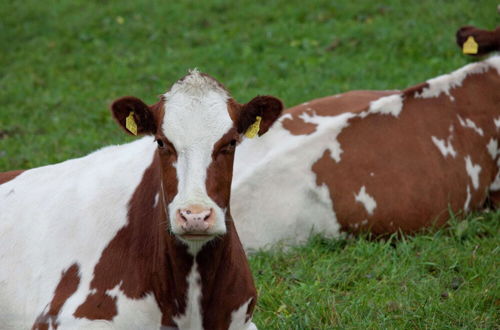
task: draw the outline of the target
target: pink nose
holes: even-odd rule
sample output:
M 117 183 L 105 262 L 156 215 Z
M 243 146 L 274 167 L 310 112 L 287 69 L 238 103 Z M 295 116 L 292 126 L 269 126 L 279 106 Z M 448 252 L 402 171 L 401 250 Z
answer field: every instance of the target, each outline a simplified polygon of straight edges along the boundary
M 215 215 L 212 209 L 208 209 L 198 205 L 193 205 L 186 208 L 178 210 L 177 214 L 176 219 L 181 228 L 187 233 L 203 233 L 209 230 L 213 225 L 215 221 Z

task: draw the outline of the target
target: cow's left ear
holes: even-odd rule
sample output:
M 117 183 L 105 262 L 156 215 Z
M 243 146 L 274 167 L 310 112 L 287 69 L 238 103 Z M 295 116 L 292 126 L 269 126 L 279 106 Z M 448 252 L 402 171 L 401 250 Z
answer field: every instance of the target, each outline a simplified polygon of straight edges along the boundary
M 283 103 L 278 98 L 271 96 L 258 96 L 242 106 L 239 112 L 237 123 L 237 127 L 238 133 L 243 134 L 251 138 L 258 134 L 260 136 L 266 133 L 280 115 L 283 109 Z
M 153 109 L 147 105 L 141 100 L 135 97 L 127 96 L 116 100 L 111 104 L 111 109 L 113 116 L 118 123 L 127 133 L 132 135 L 149 134 L 155 134 L 157 129 Z

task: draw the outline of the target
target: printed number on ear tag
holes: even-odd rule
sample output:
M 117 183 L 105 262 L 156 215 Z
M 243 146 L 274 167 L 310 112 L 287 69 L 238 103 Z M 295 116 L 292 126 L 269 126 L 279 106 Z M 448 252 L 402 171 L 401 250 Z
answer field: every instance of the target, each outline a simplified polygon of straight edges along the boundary
M 137 125 L 134 118 L 134 112 L 130 112 L 127 118 L 126 119 L 126 126 L 127 130 L 131 132 L 132 134 L 137 135 Z
M 257 116 L 255 122 L 249 127 L 245 133 L 245 136 L 249 138 L 253 138 L 256 136 L 260 129 L 260 125 L 262 118 L 261 116 Z
M 463 45 L 463 53 L 466 54 L 477 54 L 478 52 L 478 45 L 473 36 L 469 36 L 465 43 Z

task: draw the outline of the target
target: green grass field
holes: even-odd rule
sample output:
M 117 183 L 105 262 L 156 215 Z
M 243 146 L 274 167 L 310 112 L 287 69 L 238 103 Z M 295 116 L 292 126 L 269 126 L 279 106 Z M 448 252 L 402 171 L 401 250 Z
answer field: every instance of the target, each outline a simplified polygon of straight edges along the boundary
M 462 55 L 454 42 L 455 29 L 467 23 L 490 29 L 500 24 L 500 16 L 496 11 L 497 1 L 487 0 L 423 1 L 308 1 L 285 0 L 253 1 L 88 1 L 23 1 L 3 0 L 0 4 L 0 170 L 39 166 L 83 155 L 104 145 L 130 141 L 113 122 L 107 108 L 112 100 L 122 95 L 135 95 L 151 103 L 190 68 L 196 67 L 216 77 L 230 89 L 237 100 L 244 103 L 257 94 L 271 94 L 280 97 L 289 106 L 318 97 L 356 89 L 400 89 L 462 66 L 472 60 Z M 500 329 L 500 215 L 498 211 L 469 216 L 464 222 L 455 222 L 451 227 L 402 239 L 374 240 L 362 237 L 328 241 L 315 237 L 306 247 L 253 255 L 251 261 L 260 296 L 254 320 L 261 329 L 402 328 L 426 328 L 444 329 L 471 328 Z

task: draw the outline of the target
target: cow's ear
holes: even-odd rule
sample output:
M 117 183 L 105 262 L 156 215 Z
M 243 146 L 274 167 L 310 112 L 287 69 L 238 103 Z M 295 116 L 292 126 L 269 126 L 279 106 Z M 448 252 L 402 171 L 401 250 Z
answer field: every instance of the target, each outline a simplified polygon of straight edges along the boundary
M 278 98 L 271 96 L 258 96 L 242 106 L 239 112 L 237 122 L 237 129 L 239 133 L 251 138 L 258 134 L 260 136 L 266 133 L 280 115 L 283 109 L 283 103 Z
M 111 109 L 113 116 L 118 123 L 127 133 L 132 135 L 149 134 L 155 134 L 157 129 L 153 110 L 141 100 L 135 97 L 127 96 L 116 100 L 111 104 Z

